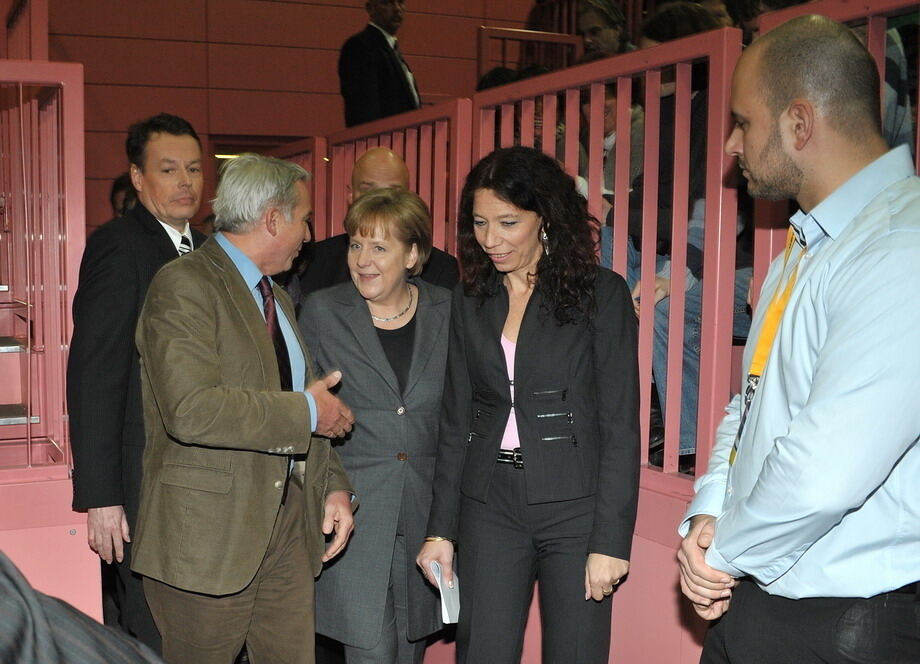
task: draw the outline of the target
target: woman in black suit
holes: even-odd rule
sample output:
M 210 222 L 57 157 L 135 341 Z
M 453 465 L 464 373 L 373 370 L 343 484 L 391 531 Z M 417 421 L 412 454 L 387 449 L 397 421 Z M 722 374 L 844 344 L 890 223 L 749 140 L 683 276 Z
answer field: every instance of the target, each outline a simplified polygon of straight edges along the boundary
M 451 578 L 456 547 L 461 581 L 457 641 L 458 663 L 506 664 L 519 661 L 526 618 L 535 580 L 539 580 L 544 664 L 599 664 L 608 660 L 611 612 L 610 595 L 627 571 L 637 503 L 639 442 L 638 423 L 637 331 L 628 289 L 620 276 L 595 265 L 596 227 L 573 183 L 554 160 L 531 148 L 515 147 L 492 152 L 469 173 L 462 196 L 458 232 L 463 278 L 453 295 L 447 371 L 442 409 L 433 503 L 425 541 L 417 561 L 432 583 L 430 562 L 439 561 L 445 578 Z

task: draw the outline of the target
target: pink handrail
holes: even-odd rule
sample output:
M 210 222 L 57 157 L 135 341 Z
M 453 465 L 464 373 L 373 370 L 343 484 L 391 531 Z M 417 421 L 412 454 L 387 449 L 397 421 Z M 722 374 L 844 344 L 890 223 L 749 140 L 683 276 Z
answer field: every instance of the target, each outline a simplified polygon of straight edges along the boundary
M 495 66 L 505 66 L 513 69 L 531 64 L 542 64 L 551 69 L 556 69 L 571 66 L 581 58 L 583 51 L 582 38 L 576 35 L 559 32 L 551 32 L 484 26 L 480 26 L 478 33 L 478 51 L 477 76 L 481 77 Z M 508 55 L 508 43 L 517 45 L 518 59 L 513 59 Z M 528 48 L 538 50 L 533 62 L 526 61 L 524 54 Z M 495 42 L 499 42 L 501 57 L 496 60 L 492 55 L 492 48 Z
M 314 232 L 323 235 L 317 239 L 323 239 L 329 235 L 326 221 L 328 216 L 327 209 L 327 184 L 328 170 L 327 145 L 325 137 L 319 136 L 304 139 L 278 147 L 267 152 L 268 155 L 292 161 L 300 165 L 311 174 L 311 191 L 313 207 L 314 225 Z M 320 220 L 322 220 L 322 226 L 320 230 Z
M 326 136 L 328 172 L 327 181 L 327 215 L 322 234 L 317 227 L 317 237 L 321 239 L 340 232 L 347 207 L 347 189 L 355 161 L 367 150 L 379 146 L 389 147 L 405 160 L 410 174 L 410 187 L 430 206 L 433 222 L 434 245 L 451 253 L 455 247 L 456 213 L 463 182 L 470 167 L 471 103 L 469 99 L 456 99 L 451 101 L 343 130 Z

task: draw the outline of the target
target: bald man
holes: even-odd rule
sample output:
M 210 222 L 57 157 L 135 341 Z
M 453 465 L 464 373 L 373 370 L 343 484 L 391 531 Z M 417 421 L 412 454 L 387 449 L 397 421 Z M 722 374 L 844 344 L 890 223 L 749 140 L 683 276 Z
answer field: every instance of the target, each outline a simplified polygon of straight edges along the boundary
M 739 60 L 733 79 L 731 106 L 736 123 L 725 150 L 737 157 L 752 195 L 771 200 L 795 198 L 801 209 L 791 218 L 786 250 L 772 263 L 763 286 L 744 356 L 745 380 L 718 429 L 708 472 L 696 481 L 696 495 L 679 530 L 684 537 L 679 553 L 682 590 L 700 617 L 719 620 L 707 632 L 702 663 L 920 662 L 920 445 L 920 411 L 915 404 L 920 365 L 920 306 L 920 183 L 906 145 L 890 151 L 881 133 L 878 72 L 871 57 L 850 29 L 823 17 L 811 16 L 791 20 L 755 42 Z
M 380 147 L 366 151 L 355 163 L 350 184 L 347 188 L 347 199 L 349 204 L 370 190 L 386 187 L 397 187 L 408 188 L 409 174 L 406 164 L 397 154 L 388 148 Z M 346 259 L 348 236 L 342 233 L 304 248 L 308 253 L 309 266 L 301 278 L 302 294 L 304 298 L 311 292 L 350 280 Z M 451 289 L 456 285 L 459 275 L 456 258 L 434 247 L 420 277 L 429 283 Z

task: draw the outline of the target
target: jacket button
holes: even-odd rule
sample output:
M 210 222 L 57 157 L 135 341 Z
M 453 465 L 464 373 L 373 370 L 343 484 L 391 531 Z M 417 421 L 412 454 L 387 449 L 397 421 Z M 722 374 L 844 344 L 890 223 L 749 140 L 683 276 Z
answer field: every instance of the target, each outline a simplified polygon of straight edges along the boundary
M 396 455 L 397 460 L 401 461 L 405 461 L 408 459 L 408 455 L 403 452 L 401 452 Z
M 402 415 L 406 412 L 406 408 L 403 406 L 401 406 L 396 409 L 396 414 L 401 416 Z
M 284 484 L 284 482 L 280 480 L 279 480 L 274 483 L 274 487 L 279 490 L 283 488 Z

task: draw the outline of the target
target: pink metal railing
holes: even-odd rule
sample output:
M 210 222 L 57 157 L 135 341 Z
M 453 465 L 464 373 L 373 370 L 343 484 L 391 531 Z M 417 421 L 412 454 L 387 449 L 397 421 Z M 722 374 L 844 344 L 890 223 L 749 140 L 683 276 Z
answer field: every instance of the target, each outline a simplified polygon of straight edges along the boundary
M 676 112 L 672 237 L 672 281 L 669 316 L 668 371 L 664 472 L 672 475 L 677 469 L 683 336 L 683 320 L 688 210 L 688 183 L 690 169 L 701 165 L 689 163 L 689 114 L 691 95 L 691 63 L 707 60 L 709 73 L 706 160 L 706 201 L 703 317 L 697 467 L 705 468 L 713 432 L 730 391 L 732 322 L 737 202 L 735 192 L 721 184 L 732 165 L 722 149 L 729 130 L 730 76 L 741 50 L 741 32 L 734 29 L 724 29 L 479 93 L 473 97 L 474 162 L 499 145 L 538 145 L 548 154 L 560 159 L 573 176 L 579 172 L 579 132 L 586 134 L 588 209 L 598 219 L 606 217 L 602 195 L 604 84 L 617 84 L 616 161 L 613 190 L 612 269 L 626 273 L 629 204 L 631 92 L 636 78 L 644 85 L 645 138 L 641 286 L 641 301 L 653 302 L 658 205 L 658 147 L 662 74 L 675 73 Z M 651 365 L 653 338 L 653 307 L 642 307 L 640 317 L 641 416 L 643 439 L 647 441 L 651 393 Z M 659 483 L 660 472 L 645 475 L 645 482 Z M 560 118 L 564 120 L 556 136 L 550 133 Z M 585 117 L 579 107 L 587 100 Z
M 347 190 L 355 161 L 367 150 L 379 146 L 390 148 L 405 160 L 410 173 L 410 187 L 430 206 L 433 222 L 434 245 L 451 253 L 455 247 L 456 215 L 461 187 L 470 166 L 470 100 L 458 99 L 434 106 L 365 124 L 326 136 L 328 163 L 326 220 L 317 219 L 316 234 L 321 239 L 343 231 L 342 225 L 347 207 Z
M 18 370 L 15 363 L 4 363 L 4 381 L 18 381 L 25 422 L 0 425 L 0 482 L 68 477 L 69 459 L 64 380 L 72 298 L 84 242 L 83 120 L 82 65 L 0 61 L 0 196 L 4 201 L 0 258 L 7 289 L 0 304 L 0 335 L 17 339 L 22 348 Z M 19 404 L 6 403 L 6 414 Z
M 328 174 L 327 161 L 327 145 L 325 137 L 312 137 L 281 146 L 268 152 L 269 155 L 295 162 L 312 174 L 311 190 L 314 213 L 314 231 L 318 234 L 323 233 L 316 239 L 322 239 L 329 236 L 328 219 L 327 181 Z
M 582 40 L 579 36 L 557 32 L 550 32 L 481 26 L 478 32 L 478 60 L 477 69 L 479 78 L 494 67 L 500 66 L 515 69 L 523 68 L 530 65 L 541 65 L 553 70 L 574 66 L 582 56 Z M 496 57 L 493 53 L 497 41 L 500 54 Z

